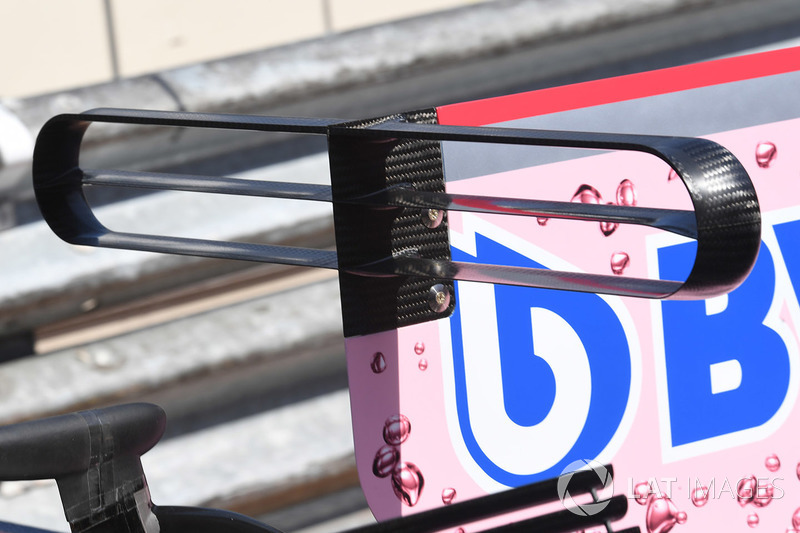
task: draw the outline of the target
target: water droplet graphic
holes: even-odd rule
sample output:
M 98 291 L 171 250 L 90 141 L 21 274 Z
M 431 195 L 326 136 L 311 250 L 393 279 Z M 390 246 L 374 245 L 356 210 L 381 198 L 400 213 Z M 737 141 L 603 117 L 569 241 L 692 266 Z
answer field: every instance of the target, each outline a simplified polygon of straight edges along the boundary
M 614 233 L 618 227 L 618 223 L 606 221 L 601 221 L 599 224 L 600 230 L 603 235 L 607 237 Z
M 754 528 L 758 526 L 760 520 L 758 515 L 756 513 L 752 513 L 747 516 L 747 525 L 752 528 Z
M 800 529 L 800 508 L 797 508 L 793 514 L 792 519 L 792 527 L 796 529 Z
M 677 180 L 681 178 L 675 170 L 671 168 L 668 175 L 668 181 Z
M 755 496 L 757 485 L 757 481 L 755 476 L 750 476 L 740 480 L 737 485 L 736 495 L 740 506 L 744 506 L 752 501 Z
M 648 501 L 645 522 L 648 533 L 666 533 L 672 530 L 675 525 L 678 521 L 679 512 L 673 502 L 667 496 L 651 496 Z
M 618 205 L 623 206 L 636 206 L 637 202 L 636 191 L 633 182 L 628 179 L 624 179 L 618 186 L 616 193 L 616 200 Z
M 414 351 L 417 355 L 421 355 L 425 351 L 425 347 L 424 343 L 420 342 L 417 342 L 414 347 Z
M 574 194 L 571 200 L 573 202 L 599 204 L 602 200 L 600 193 L 593 187 L 583 183 Z
M 691 494 L 691 500 L 693 504 L 697 507 L 701 507 L 705 506 L 708 502 L 708 497 L 709 495 L 707 486 L 701 486 L 693 490 Z
M 370 365 L 373 373 L 378 374 L 383 372 L 386 368 L 386 362 L 385 357 L 382 352 L 376 352 L 373 357 Z
M 630 259 L 627 253 L 623 252 L 614 252 L 611 257 L 610 263 L 611 269 L 614 275 L 619 275 L 623 274 L 624 270 L 629 266 Z
M 619 225 L 618 223 L 609 221 L 600 221 L 599 224 L 600 230 L 603 235 L 607 237 L 615 232 Z M 608 205 L 614 205 L 613 203 L 609 202 Z
M 419 370 L 424 371 L 428 368 L 428 362 L 425 358 L 419 360 L 418 366 Z
M 411 427 L 409 419 L 405 416 L 401 414 L 389 416 L 385 422 L 383 430 L 383 437 L 385 442 L 390 445 L 395 446 L 404 442 L 408 437 L 410 433 Z
M 756 492 L 753 500 L 753 504 L 759 507 L 764 507 L 768 505 L 772 500 L 774 495 L 774 486 L 766 481 L 764 484 L 758 484 L 756 488 Z
M 545 217 L 538 217 L 536 218 L 538 225 L 542 226 L 546 226 L 549 220 L 549 218 Z
M 392 487 L 396 495 L 405 505 L 412 506 L 416 505 L 418 501 L 424 486 L 424 479 L 418 467 L 412 463 L 401 462 L 396 467 L 392 473 Z
M 687 521 L 688 517 L 686 512 L 681 511 L 677 513 L 676 518 L 676 522 L 679 524 L 683 524 Z
M 761 142 L 756 146 L 755 156 L 758 166 L 762 168 L 768 168 L 776 158 L 777 154 L 777 150 L 775 144 L 771 142 Z
M 649 484 L 646 482 L 642 482 L 635 485 L 633 489 L 633 495 L 636 502 L 641 505 L 646 505 L 648 498 L 651 493 Z
M 770 454 L 765 460 L 765 467 L 771 472 L 775 472 L 780 469 L 781 463 L 779 457 L 775 454 Z
M 796 467 L 796 475 L 798 479 L 799 481 L 800 479 L 800 463 L 798 463 Z
M 373 463 L 373 474 L 380 478 L 388 477 L 393 471 L 400 458 L 400 454 L 398 449 L 389 445 L 383 445 L 376 453 Z
M 465 533 L 465 530 L 462 528 L 460 527 L 455 530 L 455 533 Z
M 445 488 L 442 492 L 442 502 L 446 505 L 451 504 L 456 496 L 456 490 L 453 488 Z

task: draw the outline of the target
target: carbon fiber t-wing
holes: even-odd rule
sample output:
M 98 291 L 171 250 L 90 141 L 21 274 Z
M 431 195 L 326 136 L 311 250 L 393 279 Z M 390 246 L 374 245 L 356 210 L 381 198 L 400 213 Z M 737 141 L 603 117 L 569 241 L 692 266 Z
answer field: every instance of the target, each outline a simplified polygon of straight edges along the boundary
M 430 287 L 440 282 L 447 289 L 455 279 L 659 299 L 702 299 L 726 293 L 742 282 L 753 266 L 760 246 L 760 212 L 755 190 L 744 168 L 727 149 L 709 140 L 679 137 L 436 125 L 435 111 L 423 111 L 358 122 L 336 120 L 108 109 L 97 109 L 81 114 L 57 115 L 43 127 L 36 144 L 33 167 L 34 191 L 45 220 L 60 238 L 75 244 L 339 269 L 342 287 L 346 335 L 368 333 L 437 318 L 454 307 L 454 301 L 431 303 Z M 683 181 L 693 204 L 694 211 L 452 194 L 445 192 L 439 143 L 453 141 L 632 151 L 651 154 L 665 161 Z M 445 220 L 440 213 L 453 210 L 484 213 L 608 222 L 649 226 L 698 241 L 694 266 L 686 280 L 661 280 L 451 261 Z M 247 180 L 222 177 L 80 168 L 79 159 L 83 134 L 95 122 L 316 134 L 328 136 L 332 186 Z M 85 185 L 165 189 L 333 202 L 337 251 L 117 232 L 102 225 L 82 194 Z M 384 301 L 389 294 L 399 294 L 396 301 Z

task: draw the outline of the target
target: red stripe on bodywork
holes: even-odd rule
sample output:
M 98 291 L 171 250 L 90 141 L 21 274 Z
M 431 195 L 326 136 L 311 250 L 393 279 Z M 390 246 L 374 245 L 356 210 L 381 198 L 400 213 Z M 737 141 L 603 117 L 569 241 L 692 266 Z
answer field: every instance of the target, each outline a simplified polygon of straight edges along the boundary
M 529 117 L 635 99 L 797 71 L 800 67 L 800 47 L 779 50 L 717 60 L 552 88 L 437 107 L 439 123 L 448 125 L 479 126 Z

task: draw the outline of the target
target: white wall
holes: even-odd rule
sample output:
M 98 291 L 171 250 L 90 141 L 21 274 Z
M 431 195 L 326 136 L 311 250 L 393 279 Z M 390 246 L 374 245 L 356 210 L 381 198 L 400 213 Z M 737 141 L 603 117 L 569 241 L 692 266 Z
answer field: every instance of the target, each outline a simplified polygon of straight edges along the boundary
M 239 54 L 371 25 L 476 3 L 483 0 L 130 0 L 0 0 L 0 98 L 23 97 L 108 81 L 118 77 L 129 77 L 187 64 Z

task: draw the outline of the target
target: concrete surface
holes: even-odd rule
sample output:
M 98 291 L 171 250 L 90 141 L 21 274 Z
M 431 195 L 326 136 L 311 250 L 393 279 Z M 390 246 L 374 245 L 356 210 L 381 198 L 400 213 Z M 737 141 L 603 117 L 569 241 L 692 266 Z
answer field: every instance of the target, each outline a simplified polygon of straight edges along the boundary
M 144 395 L 213 374 L 220 380 L 226 372 L 239 367 L 251 367 L 263 362 L 275 361 L 317 348 L 327 353 L 343 353 L 338 281 L 334 279 L 170 322 L 154 327 L 48 354 L 16 360 L 0 365 L 0 423 L 5 424 L 25 419 L 69 411 Z
M 140 296 L 165 284 L 173 287 L 208 260 L 131 251 L 72 246 L 58 239 L 43 221 L 0 232 L 0 248 L 3 257 L 0 268 L 0 334 L 31 330 L 43 324 L 84 312 L 86 302 L 92 299 L 105 306 L 125 297 Z M 98 218 L 110 228 L 141 233 L 159 233 L 198 238 L 279 243 L 324 231 L 332 227 L 331 206 L 324 203 L 177 192 L 154 194 L 101 207 L 97 210 Z M 241 178 L 326 184 L 330 181 L 327 155 L 321 154 L 238 175 Z M 129 294 L 127 287 L 135 287 L 134 294 Z M 150 290 L 146 279 L 151 279 L 153 284 Z

